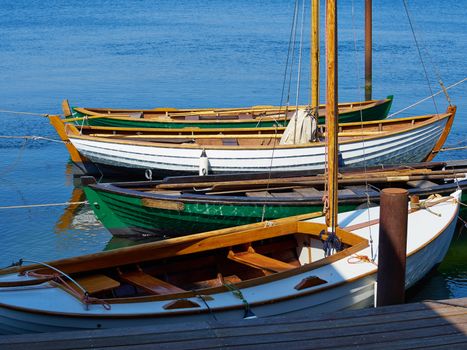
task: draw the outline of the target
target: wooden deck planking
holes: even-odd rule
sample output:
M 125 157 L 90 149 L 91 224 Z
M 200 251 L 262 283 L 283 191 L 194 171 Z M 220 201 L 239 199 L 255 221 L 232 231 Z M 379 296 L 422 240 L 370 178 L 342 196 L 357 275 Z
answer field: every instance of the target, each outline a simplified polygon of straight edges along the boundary
M 358 347 L 360 349 L 385 348 L 395 349 L 438 348 L 453 347 L 457 349 L 467 348 L 467 298 L 391 306 L 375 309 L 353 310 L 315 315 L 304 318 L 290 318 L 280 317 L 242 321 L 229 322 L 207 321 L 194 323 L 99 330 L 20 335 L 16 336 L 0 336 L 0 346 L 2 350 L 25 348 L 29 350 L 40 349 L 139 349 L 187 349 L 210 348 L 243 349 L 280 349 L 285 347 L 289 350 L 296 349 L 349 349 Z

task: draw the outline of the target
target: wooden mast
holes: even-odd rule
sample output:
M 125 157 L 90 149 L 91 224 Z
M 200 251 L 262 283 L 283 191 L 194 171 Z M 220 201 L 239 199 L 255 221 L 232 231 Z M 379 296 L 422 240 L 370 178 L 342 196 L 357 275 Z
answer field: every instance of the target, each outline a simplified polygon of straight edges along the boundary
M 365 0 L 365 100 L 372 100 L 372 0 Z
M 337 11 L 336 0 L 327 0 L 326 3 L 326 120 L 328 156 L 328 193 L 329 209 L 326 215 L 326 222 L 331 232 L 336 232 L 335 229 L 337 225 L 338 198 L 337 193 L 338 155 L 338 137 L 337 129 L 338 123 L 337 119 L 338 81 L 337 37 Z
M 316 109 L 316 113 L 318 113 L 319 101 L 319 80 L 320 50 L 319 27 L 319 0 L 311 0 L 311 59 L 311 72 L 310 70 L 311 78 L 311 105 L 312 109 Z

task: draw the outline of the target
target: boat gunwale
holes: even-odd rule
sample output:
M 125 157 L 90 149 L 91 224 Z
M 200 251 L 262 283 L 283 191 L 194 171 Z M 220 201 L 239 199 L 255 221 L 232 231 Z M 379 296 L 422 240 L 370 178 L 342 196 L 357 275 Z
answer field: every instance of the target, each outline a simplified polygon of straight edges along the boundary
M 306 205 L 322 205 L 322 195 L 298 197 L 254 197 L 223 195 L 210 195 L 190 193 L 182 193 L 179 195 L 171 195 L 160 193 L 145 192 L 123 187 L 126 183 L 106 183 L 104 184 L 91 184 L 86 185 L 97 192 L 104 192 L 119 195 L 123 194 L 129 197 L 140 199 L 146 198 L 187 203 L 232 204 L 261 205 L 272 205 L 276 206 L 281 205 L 299 206 Z M 442 191 L 442 193 L 451 192 L 459 188 L 467 191 L 467 178 L 460 181 L 441 184 L 435 186 L 423 188 L 418 187 L 408 189 L 409 195 L 418 195 L 423 196 L 431 194 L 435 191 Z M 339 203 L 350 203 L 356 200 L 378 200 L 380 195 L 374 194 L 339 194 Z M 273 191 L 274 187 L 269 189 Z
M 189 144 L 178 144 L 158 142 L 153 142 L 129 140 L 107 139 L 103 137 L 96 137 L 83 135 L 79 135 L 78 129 L 73 125 L 67 124 L 66 127 L 68 138 L 103 143 L 118 144 L 156 148 L 169 148 L 202 150 L 200 149 L 211 150 L 282 150 L 302 148 L 312 148 L 323 147 L 326 143 L 320 142 L 309 143 L 297 145 L 271 145 L 241 146 L 219 145 L 213 146 L 209 145 Z M 354 137 L 350 139 L 339 141 L 340 146 L 353 143 L 386 138 L 413 131 L 452 117 L 454 113 L 445 113 L 443 114 L 435 114 L 397 119 L 390 119 L 377 121 L 358 123 L 350 123 L 340 124 L 340 126 L 352 126 L 366 124 L 392 123 L 409 122 L 415 120 L 422 120 L 421 122 L 403 130 L 388 131 L 384 131 L 377 135 Z M 230 138 L 236 135 L 225 135 Z
M 103 118 L 116 119 L 127 121 L 135 121 L 135 119 L 124 113 L 134 113 L 138 112 L 150 114 L 153 113 L 159 113 L 162 115 L 146 118 L 142 118 L 141 121 L 158 123 L 163 122 L 175 123 L 200 124 L 210 123 L 214 121 L 222 123 L 231 123 L 229 122 L 240 123 L 250 122 L 253 123 L 259 121 L 256 119 L 266 118 L 267 121 L 282 120 L 286 117 L 274 118 L 270 116 L 258 116 L 252 120 L 233 119 L 229 120 L 216 119 L 212 120 L 180 120 L 176 118 L 195 113 L 238 112 L 248 113 L 245 111 L 260 112 L 273 112 L 292 111 L 296 109 L 295 105 L 290 107 L 282 106 L 271 106 L 271 108 L 256 108 L 252 105 L 250 108 L 238 107 L 215 109 L 217 108 L 187 109 L 167 110 L 167 112 L 154 109 L 124 109 L 72 107 L 71 109 L 79 113 L 91 116 L 102 116 Z M 344 114 L 349 113 L 356 112 L 359 107 L 361 111 L 392 102 L 394 96 L 387 96 L 387 98 L 376 100 L 349 102 L 339 103 L 340 108 L 350 108 L 346 106 L 353 106 L 351 110 L 343 112 Z M 164 116 L 163 113 L 173 113 L 174 115 Z M 324 110 L 326 106 L 320 105 L 320 110 Z M 306 104 L 298 107 L 301 108 L 306 108 Z M 120 116 L 114 114 L 122 114 Z

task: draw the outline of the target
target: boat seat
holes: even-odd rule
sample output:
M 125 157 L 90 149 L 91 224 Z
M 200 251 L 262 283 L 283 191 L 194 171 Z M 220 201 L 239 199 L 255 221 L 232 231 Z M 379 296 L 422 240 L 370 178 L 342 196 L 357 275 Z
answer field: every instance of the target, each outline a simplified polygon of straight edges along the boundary
M 243 120 L 251 120 L 253 119 L 253 115 L 250 113 L 241 113 L 238 115 L 238 119 Z
M 267 191 L 253 191 L 249 192 L 245 192 L 245 195 L 248 197 L 274 197 Z
M 313 187 L 309 188 L 296 188 L 293 190 L 299 193 L 305 197 L 317 197 L 322 198 L 324 192 L 317 189 Z
M 407 184 L 412 187 L 415 188 L 429 188 L 434 187 L 439 185 L 429 180 L 415 180 L 413 181 L 408 181 Z
M 297 198 L 301 198 L 305 196 L 299 192 L 298 192 L 291 190 L 293 191 L 283 192 L 272 192 L 271 190 L 271 194 L 273 197 L 280 198 L 293 198 L 291 197 Z
M 178 287 L 148 274 L 140 270 L 135 271 L 127 272 L 120 274 L 120 278 L 124 281 L 142 289 L 151 294 L 161 295 L 164 294 L 168 294 L 185 292 L 185 290 Z
M 119 282 L 105 275 L 101 274 L 95 274 L 93 275 L 78 277 L 74 278 L 77 283 L 82 287 L 91 295 L 96 293 L 105 291 L 113 289 L 120 286 Z M 69 284 L 79 292 L 82 292 L 76 288 L 73 284 Z
M 363 186 L 346 186 L 346 188 L 350 190 L 354 193 L 360 196 L 364 196 L 367 194 L 371 196 L 379 196 L 379 192 L 374 189 L 374 188 Z
M 198 115 L 188 115 L 183 119 L 187 120 L 198 121 L 200 119 Z
M 252 247 L 248 247 L 248 251 L 235 253 L 231 249 L 228 254 L 228 258 L 234 261 L 256 268 L 269 271 L 270 272 L 280 272 L 296 268 L 296 266 L 290 264 L 273 258 L 268 257 L 264 255 L 256 253 Z
M 140 119 L 144 117 L 144 116 L 143 112 L 133 112 L 128 114 L 130 118 Z
M 237 139 L 233 138 L 230 138 L 226 139 L 222 139 L 222 144 L 226 146 L 238 146 L 238 144 Z

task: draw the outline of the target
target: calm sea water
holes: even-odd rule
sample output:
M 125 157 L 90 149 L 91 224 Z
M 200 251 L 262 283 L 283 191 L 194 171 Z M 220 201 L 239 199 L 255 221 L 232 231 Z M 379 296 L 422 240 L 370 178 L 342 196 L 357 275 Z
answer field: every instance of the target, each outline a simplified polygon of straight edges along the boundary
M 73 105 L 152 108 L 157 106 L 194 107 L 217 106 L 238 106 L 280 103 L 293 5 L 293 1 L 280 0 L 194 1 L 69 1 L 1 0 L 0 8 L 0 109 L 41 113 L 60 113 L 60 101 L 67 97 Z M 402 1 L 374 0 L 374 98 L 381 98 L 391 94 L 395 96 L 393 111 L 403 108 L 439 90 L 438 75 L 447 86 L 464 78 L 467 47 L 467 8 L 462 1 L 410 1 L 409 7 L 428 78 L 425 75 L 404 9 Z M 25 209 L 0 209 L 0 267 L 19 259 L 46 260 L 101 251 L 127 244 L 124 240 L 115 240 L 94 218 L 88 207 L 51 206 Z M 60 203 L 82 200 L 69 175 L 68 156 L 63 145 L 53 141 L 6 139 L 0 140 L 0 206 Z M 339 94 L 341 101 L 363 99 L 363 1 L 342 1 L 339 10 Z M 467 296 L 467 232 L 464 228 L 457 233 L 445 261 L 436 272 L 411 294 L 411 299 L 461 297 Z M 32 135 L 58 139 L 45 117 L 0 113 L 0 136 Z M 458 114 L 447 145 L 466 145 L 467 123 L 467 84 L 449 91 L 454 104 L 458 104 Z M 419 105 L 401 116 L 443 111 L 448 104 L 441 94 L 436 99 Z M 308 64 L 304 64 L 300 103 L 307 103 L 309 94 Z M 442 153 L 437 160 L 467 158 L 466 150 Z M 309 61 L 309 43 L 304 45 L 304 63 Z M 305 38 L 310 34 L 306 27 Z

